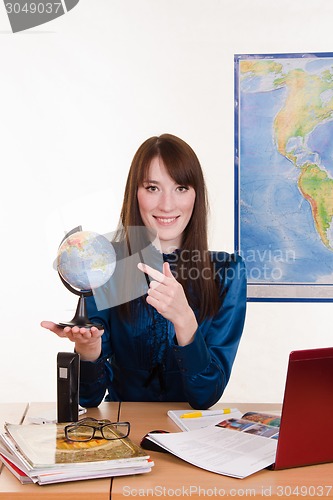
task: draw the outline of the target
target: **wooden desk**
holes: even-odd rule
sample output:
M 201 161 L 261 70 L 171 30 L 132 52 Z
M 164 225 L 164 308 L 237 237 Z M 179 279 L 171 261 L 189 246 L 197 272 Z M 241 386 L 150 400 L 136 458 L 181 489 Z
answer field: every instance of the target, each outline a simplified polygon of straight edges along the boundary
M 90 480 L 69 482 L 61 484 L 47 485 L 42 486 L 33 484 L 28 484 L 22 485 L 14 475 L 4 466 L 0 471 L 0 499 L 9 500 L 37 500 L 41 498 L 48 500 L 110 500 L 112 482 L 112 478 Z M 0 404 L 0 415 L 1 433 L 4 421 L 15 423 L 20 423 L 30 415 L 34 415 L 43 414 L 43 410 L 47 410 L 55 407 L 55 403 L 33 403 L 29 405 L 25 404 Z M 91 416 L 97 418 L 109 418 L 113 420 L 117 420 L 119 407 L 119 403 L 104 403 L 98 408 L 90 409 L 88 413 Z
M 136 497 L 184 497 L 192 500 L 210 498 L 230 497 L 237 498 L 241 497 L 274 498 L 290 498 L 312 499 L 318 497 L 333 499 L 333 463 L 278 471 L 263 470 L 243 480 L 236 479 L 216 474 L 200 469 L 185 462 L 170 454 L 151 452 L 155 465 L 150 473 L 137 475 L 42 486 L 29 484 L 23 486 L 4 466 L 0 475 L 0 498 L 6 500 L 35 500 L 41 498 L 48 500 L 124 500 Z M 190 409 L 189 405 L 177 403 L 109 403 L 104 403 L 97 409 L 90 409 L 88 414 L 97 418 L 105 418 L 116 419 L 119 411 L 119 419 L 131 421 L 131 439 L 138 443 L 147 432 L 157 429 L 179 431 L 178 427 L 166 415 L 167 409 Z M 5 421 L 20 422 L 28 405 L 0 405 L 0 425 Z M 242 411 L 253 410 L 277 410 L 279 405 L 262 405 L 233 403 L 229 405 L 238 408 Z M 51 405 L 32 404 L 29 409 L 27 415 L 43 409 Z
M 193 499 L 216 498 L 223 496 L 235 497 L 284 498 L 290 497 L 308 499 L 319 496 L 327 498 L 333 498 L 333 463 L 276 471 L 264 470 L 242 480 L 216 474 L 200 469 L 185 462 L 172 455 L 156 452 L 150 452 L 155 464 L 151 473 L 140 476 L 122 477 L 114 478 L 112 486 L 112 500 L 125 500 L 125 497 L 148 497 L 157 496 L 164 497 L 168 496 L 189 498 Z M 180 429 L 165 415 L 168 409 L 174 409 L 191 408 L 186 405 L 177 403 L 121 403 L 120 412 L 120 419 L 132 421 L 131 439 L 139 444 L 141 438 L 148 432 L 157 429 L 176 431 Z M 236 407 L 242 411 L 253 410 L 277 410 L 280 406 L 269 404 L 262 405 L 233 403 L 222 405 Z

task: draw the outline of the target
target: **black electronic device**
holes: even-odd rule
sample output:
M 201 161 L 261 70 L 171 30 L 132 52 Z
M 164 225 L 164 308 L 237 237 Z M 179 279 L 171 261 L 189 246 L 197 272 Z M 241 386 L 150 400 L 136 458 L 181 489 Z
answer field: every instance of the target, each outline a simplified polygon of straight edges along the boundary
M 142 439 L 140 443 L 140 446 L 144 449 L 152 451 L 156 451 L 164 453 L 169 453 L 168 450 L 167 450 L 155 443 L 149 439 L 149 434 L 156 433 L 169 433 L 169 431 L 159 430 L 153 430 L 145 435 Z
M 57 356 L 57 423 L 70 422 L 74 422 L 78 421 L 79 403 L 79 363 L 80 359 L 79 354 L 67 352 L 59 352 Z

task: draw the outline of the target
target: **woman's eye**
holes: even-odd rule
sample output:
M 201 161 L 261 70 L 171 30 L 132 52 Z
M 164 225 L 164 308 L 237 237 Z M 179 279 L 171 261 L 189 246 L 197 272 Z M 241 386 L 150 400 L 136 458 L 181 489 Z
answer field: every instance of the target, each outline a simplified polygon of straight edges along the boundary
M 157 186 L 151 185 L 148 186 L 147 185 L 145 189 L 150 192 L 154 192 L 157 191 L 158 187 L 157 189 Z
M 188 191 L 189 188 L 186 186 L 178 186 L 177 190 L 180 192 L 184 192 Z

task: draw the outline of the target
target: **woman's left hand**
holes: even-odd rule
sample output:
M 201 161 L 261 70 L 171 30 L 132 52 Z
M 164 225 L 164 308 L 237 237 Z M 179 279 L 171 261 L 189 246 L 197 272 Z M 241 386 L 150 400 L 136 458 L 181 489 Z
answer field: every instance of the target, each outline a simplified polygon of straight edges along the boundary
M 163 267 L 163 273 L 162 273 L 143 263 L 138 264 L 138 269 L 147 274 L 153 279 L 150 283 L 148 291 L 147 303 L 151 305 L 164 317 L 173 323 L 176 331 L 177 339 L 179 345 L 185 345 L 191 342 L 198 327 L 198 325 L 193 311 L 189 305 L 182 285 L 178 282 L 172 274 L 170 268 L 169 263 L 164 262 Z

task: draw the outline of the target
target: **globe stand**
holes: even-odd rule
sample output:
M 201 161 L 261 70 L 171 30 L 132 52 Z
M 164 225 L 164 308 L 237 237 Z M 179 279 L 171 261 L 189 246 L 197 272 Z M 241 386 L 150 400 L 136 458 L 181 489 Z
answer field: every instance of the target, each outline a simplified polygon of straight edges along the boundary
M 83 291 L 79 291 L 75 289 L 65 281 L 59 273 L 58 273 L 61 280 L 67 289 L 73 293 L 80 296 L 79 297 L 78 303 L 75 314 L 72 320 L 67 322 L 59 322 L 58 325 L 63 328 L 67 326 L 72 327 L 76 326 L 80 328 L 84 328 L 89 329 L 94 327 L 100 330 L 104 329 L 103 325 L 90 322 L 87 313 L 85 297 L 93 295 L 91 290 Z

